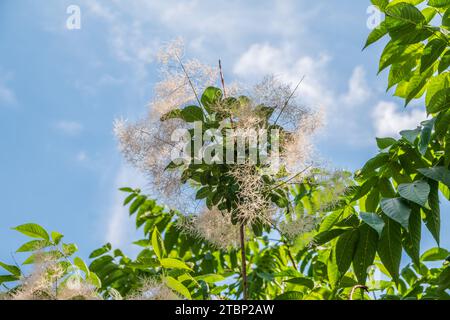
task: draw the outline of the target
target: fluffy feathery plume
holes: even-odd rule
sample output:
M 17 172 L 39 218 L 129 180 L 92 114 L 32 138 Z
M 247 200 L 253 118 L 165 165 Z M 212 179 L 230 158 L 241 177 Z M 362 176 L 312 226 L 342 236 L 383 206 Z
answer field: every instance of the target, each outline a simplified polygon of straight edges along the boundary
M 265 223 L 271 221 L 272 216 L 274 213 L 274 209 L 270 200 L 264 195 L 264 187 L 265 187 L 262 176 L 253 165 L 247 163 L 245 164 L 235 165 L 231 170 L 230 175 L 234 178 L 240 188 L 237 192 L 238 203 L 236 203 L 236 211 L 239 221 L 250 224 L 257 221 Z
M 181 298 L 172 290 L 168 287 L 162 282 L 158 281 L 159 280 L 149 278 L 142 280 L 142 284 L 140 288 L 132 294 L 127 297 L 127 300 L 180 300 Z
M 278 225 L 281 234 L 289 240 L 294 240 L 300 236 L 305 235 L 312 232 L 316 227 L 319 220 L 316 215 L 305 214 L 301 214 L 301 215 L 288 219 L 281 221 Z
M 239 226 L 231 224 L 230 214 L 227 212 L 223 212 L 214 207 L 212 210 L 205 209 L 198 215 L 187 217 L 183 217 L 179 219 L 177 225 L 181 231 L 196 238 L 208 241 L 214 247 L 225 250 L 231 247 L 237 247 L 239 244 Z
M 160 74 L 162 79 L 155 87 L 154 98 L 150 104 L 150 112 L 159 120 L 160 116 L 176 108 L 191 103 L 196 102 L 197 96 L 200 93 L 207 87 L 217 81 L 218 70 L 202 63 L 195 59 L 183 60 L 184 52 L 184 45 L 182 39 L 177 39 L 167 43 L 161 48 L 158 54 L 158 59 L 161 64 Z
M 315 132 L 322 126 L 324 118 L 324 114 L 322 110 L 316 111 L 306 107 L 299 103 L 298 92 L 301 88 L 301 80 L 294 89 L 289 85 L 282 82 L 272 75 L 264 77 L 263 81 L 256 85 L 253 90 L 252 97 L 256 104 L 263 104 L 275 109 L 271 117 L 274 123 L 283 127 L 287 131 L 281 134 L 280 146 L 282 151 L 281 158 L 282 163 L 290 173 L 296 173 L 304 169 L 311 160 L 314 155 L 314 151 L 311 140 Z
M 147 174 L 155 195 L 172 208 L 180 210 L 187 214 L 198 214 L 199 202 L 195 200 L 195 188 L 181 182 L 181 173 L 184 168 L 168 169 L 171 159 L 171 153 L 174 147 L 170 140 L 172 132 L 176 129 L 191 129 L 193 125 L 176 119 L 166 119 L 162 122 L 160 117 L 175 109 L 198 103 L 199 95 L 208 87 L 218 83 L 218 70 L 204 65 L 196 60 L 185 60 L 182 41 L 178 39 L 165 45 L 157 56 L 162 65 L 161 71 L 162 79 L 156 86 L 153 99 L 150 104 L 150 111 L 147 118 L 132 124 L 122 121 L 116 122 L 115 131 L 119 141 L 121 150 L 127 160 Z M 245 94 L 248 98 L 239 98 L 235 107 L 220 103 L 212 108 L 220 108 L 216 112 L 226 115 L 237 135 L 242 139 L 253 137 L 261 129 L 268 129 L 268 120 L 261 106 L 273 108 L 269 123 L 282 126 L 284 130 L 280 134 L 280 150 L 279 159 L 275 159 L 285 171 L 284 177 L 293 176 L 301 178 L 297 173 L 311 166 L 313 160 L 314 150 L 310 139 L 321 123 L 320 114 L 298 104 L 297 93 L 298 86 L 294 89 L 283 83 L 273 76 L 268 76 L 252 89 L 246 89 L 242 86 L 231 85 L 226 87 L 227 97 Z M 269 221 L 274 211 L 263 191 L 262 172 L 257 171 L 254 165 L 233 165 L 230 173 L 239 185 L 237 209 L 238 217 L 241 221 L 248 223 L 256 221 Z M 268 155 L 269 161 L 277 156 Z M 280 168 L 277 164 L 274 168 Z
M 100 298 L 97 292 L 95 287 L 93 285 L 89 284 L 85 281 L 79 276 L 75 274 L 75 276 L 70 277 L 66 280 L 64 284 L 59 287 L 57 294 L 57 300 L 99 300 Z
M 315 187 L 315 196 L 312 205 L 312 209 L 317 212 L 327 212 L 331 208 L 344 196 L 350 191 L 351 191 L 354 184 L 351 173 L 343 170 L 322 170 L 315 172 L 311 172 L 306 179 Z
M 33 271 L 28 276 L 24 276 L 21 280 L 17 290 L 13 291 L 7 298 L 11 300 L 72 300 L 76 299 L 85 300 L 89 300 L 100 299 L 96 291 L 95 287 L 87 283 L 79 275 L 75 274 L 67 276 L 65 269 L 57 259 L 45 253 L 40 254 L 36 254 L 36 262 Z
M 55 260 L 41 254 L 37 254 L 36 261 L 32 272 L 27 276 L 23 276 L 18 290 L 11 295 L 11 300 L 41 300 L 56 299 L 55 289 L 57 285 L 58 280 L 62 279 L 64 275 L 64 270 Z
M 162 80 L 155 87 L 154 97 L 149 106 L 149 114 L 146 118 L 135 123 L 130 123 L 123 120 L 115 120 L 114 131 L 119 141 L 119 148 L 128 161 L 147 175 L 152 185 L 154 196 L 160 198 L 168 205 L 178 209 L 185 209 L 187 203 L 194 203 L 196 198 L 192 199 L 192 190 L 180 184 L 180 178 L 181 174 L 179 170 L 165 170 L 171 161 L 171 155 L 174 145 L 171 141 L 171 136 L 175 129 L 188 128 L 187 124 L 177 119 L 169 119 L 161 121 L 161 116 L 174 109 L 197 103 L 198 94 L 202 92 L 205 88 L 217 81 L 217 70 L 203 64 L 196 60 L 182 60 L 184 54 L 183 43 L 178 39 L 166 44 L 158 54 L 158 58 L 162 66 L 160 72 Z M 191 205 L 189 210 L 193 210 L 197 205 Z
M 312 142 L 312 136 L 323 123 L 323 113 L 319 111 L 314 112 L 310 111 L 302 114 L 295 127 L 294 131 L 284 136 L 281 140 L 281 162 L 289 173 L 294 174 L 305 170 L 305 168 L 310 167 L 314 164 L 314 159 L 315 151 Z

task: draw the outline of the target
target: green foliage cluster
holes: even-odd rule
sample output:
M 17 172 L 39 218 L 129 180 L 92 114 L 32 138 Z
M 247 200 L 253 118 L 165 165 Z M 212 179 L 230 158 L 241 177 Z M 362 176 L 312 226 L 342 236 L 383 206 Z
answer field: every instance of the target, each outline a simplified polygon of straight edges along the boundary
M 371 0 L 386 16 L 379 26 L 371 32 L 366 43 L 366 47 L 383 38 L 388 38 L 379 62 L 379 72 L 389 68 L 388 90 L 394 88 L 394 95 L 404 99 L 406 107 L 413 99 L 421 99 L 429 115 L 417 128 L 407 128 L 400 132 L 400 138 L 382 137 L 376 140 L 379 152 L 354 174 L 354 182 L 339 199 L 325 208 L 326 214 L 310 240 L 306 235 L 296 239 L 289 239 L 261 221 L 252 224 L 252 236 L 241 249 L 218 249 L 206 242 L 186 234 L 178 227 L 179 213 L 165 209 L 136 189 L 123 188 L 127 195 L 124 203 L 135 218 L 137 228 L 143 230 L 143 238 L 134 243 L 143 248 L 134 260 L 109 244 L 91 252 L 89 268 L 80 258 L 70 259 L 77 249 L 74 245 L 60 243 L 63 235 L 53 232 L 50 236 L 42 227 L 32 224 L 18 226 L 16 230 L 35 239 L 23 245 L 17 252 L 33 252 L 24 264 L 34 263 L 35 254 L 50 254 L 61 262 L 70 277 L 74 269 L 84 272 L 84 279 L 98 287 L 98 292 L 106 299 L 125 297 L 139 289 L 144 278 L 157 278 L 180 296 L 187 299 L 234 299 L 243 296 L 243 263 L 247 262 L 245 269 L 249 285 L 247 291 L 248 299 L 450 299 L 450 252 L 439 247 L 441 232 L 440 199 L 450 200 L 450 82 L 448 68 L 450 64 L 449 36 L 450 0 L 393 0 Z M 193 181 L 199 200 L 204 199 L 209 209 L 216 206 L 231 213 L 233 223 L 238 224 L 235 204 L 241 202 L 236 197 L 238 185 L 228 173 L 230 169 L 228 165 L 189 164 L 183 168 L 182 182 Z M 205 90 L 197 106 L 187 106 L 164 115 L 162 119 L 179 118 L 186 122 L 202 121 L 204 130 L 219 128 L 219 121 L 230 117 L 226 110 L 245 102 L 246 97 L 224 98 L 221 89 L 210 87 Z M 274 177 L 266 176 L 267 197 L 288 215 L 292 213 L 311 212 L 317 207 L 317 200 L 322 190 L 319 184 L 308 180 L 293 185 L 281 184 Z M 0 263 L 9 274 L 0 277 L 0 283 L 15 283 L 24 275 L 19 267 Z M 423 224 L 439 246 L 422 253 L 421 246 Z M 265 106 L 258 106 L 267 117 L 267 129 L 277 124 L 268 122 L 274 111 Z M 405 252 L 412 261 L 401 268 Z M 166 170 L 179 169 L 182 165 L 171 163 Z M 376 277 L 376 271 L 384 274 L 383 281 Z

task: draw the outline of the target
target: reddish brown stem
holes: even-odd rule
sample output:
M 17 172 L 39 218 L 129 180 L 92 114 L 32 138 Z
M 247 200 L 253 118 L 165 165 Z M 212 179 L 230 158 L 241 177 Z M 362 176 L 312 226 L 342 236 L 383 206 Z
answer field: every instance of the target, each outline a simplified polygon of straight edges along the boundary
M 242 259 L 241 269 L 243 285 L 243 300 L 247 300 L 248 296 L 248 287 L 247 278 L 246 261 L 245 240 L 245 228 L 244 224 L 240 224 L 240 234 L 241 254 L 241 261 Z

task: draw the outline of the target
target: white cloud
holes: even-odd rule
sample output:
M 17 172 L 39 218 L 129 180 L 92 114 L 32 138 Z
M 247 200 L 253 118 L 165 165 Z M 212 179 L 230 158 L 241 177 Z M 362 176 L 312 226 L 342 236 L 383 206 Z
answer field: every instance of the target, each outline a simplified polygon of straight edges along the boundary
M 12 104 L 16 102 L 16 100 L 14 92 L 3 84 L 1 82 L 0 85 L 0 101 L 3 105 L 3 103 L 8 104 Z
M 0 106 L 5 105 L 11 105 L 16 103 L 17 101 L 16 96 L 13 90 L 7 86 L 7 83 L 5 82 L 11 78 L 11 74 L 7 74 L 3 76 L 0 75 Z
M 294 86 L 304 76 L 306 76 L 298 91 L 299 95 L 301 101 L 311 106 L 318 107 L 327 107 L 332 103 L 333 92 L 326 88 L 326 82 L 322 75 L 326 74 L 326 68 L 330 59 L 327 55 L 322 53 L 317 56 L 313 57 L 306 55 L 296 54 L 292 47 L 286 46 L 278 48 L 266 43 L 262 44 L 257 44 L 250 45 L 249 49 L 242 54 L 234 66 L 233 71 L 236 75 L 246 80 L 260 80 L 260 78 L 268 74 L 273 74 L 282 80 Z
M 122 187 L 137 187 L 145 185 L 145 179 L 135 170 L 127 166 L 122 165 L 117 172 L 112 187 L 112 191 L 110 197 L 110 203 L 104 218 L 106 225 L 106 230 L 103 241 L 109 242 L 116 247 L 126 248 L 131 249 L 131 241 L 135 232 L 135 225 L 133 217 L 129 218 L 128 209 L 122 205 L 125 193 L 119 191 L 118 189 Z
M 55 124 L 55 128 L 67 135 L 74 136 L 79 135 L 83 130 L 83 125 L 75 121 L 68 121 L 62 120 L 60 121 L 59 121 Z
M 86 152 L 85 151 L 82 151 L 78 152 L 76 156 L 76 160 L 79 162 L 84 162 L 88 160 L 88 156 Z
M 358 66 L 354 68 L 351 78 L 349 80 L 349 85 L 348 92 L 342 96 L 342 102 L 347 106 L 357 106 L 367 101 L 371 94 L 365 78 L 365 70 L 362 66 Z
M 332 72 L 331 58 L 326 53 L 320 53 L 315 56 L 304 54 L 300 50 L 289 45 L 277 47 L 267 43 L 257 43 L 250 46 L 239 58 L 234 66 L 233 70 L 236 75 L 246 80 L 258 80 L 266 74 L 274 74 L 287 83 L 295 85 L 303 75 L 305 78 L 298 91 L 300 102 L 311 108 L 320 108 L 325 111 L 327 122 L 325 128 L 322 132 L 322 136 L 328 142 L 336 141 L 351 145 L 366 145 L 372 141 L 371 134 L 366 122 L 361 121 L 361 116 L 368 110 L 365 104 L 372 97 L 365 76 L 365 69 L 361 66 L 357 66 L 353 69 L 352 74 L 348 81 L 348 88 L 346 92 L 338 93 L 336 87 L 330 80 L 330 72 Z
M 406 109 L 401 110 L 395 103 L 384 101 L 380 101 L 374 108 L 372 116 L 377 137 L 398 136 L 399 131 L 407 129 L 415 129 L 421 122 L 427 118 L 425 111 L 416 109 L 407 112 Z

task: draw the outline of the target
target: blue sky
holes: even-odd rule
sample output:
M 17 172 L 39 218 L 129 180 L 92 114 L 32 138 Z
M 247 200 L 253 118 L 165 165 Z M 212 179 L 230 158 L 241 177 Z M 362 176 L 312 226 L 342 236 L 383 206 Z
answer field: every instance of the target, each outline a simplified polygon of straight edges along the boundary
M 252 83 L 269 72 L 295 83 L 302 75 L 306 76 L 299 93 L 303 102 L 313 107 L 322 107 L 327 112 L 327 125 L 317 138 L 317 148 L 322 160 L 335 168 L 356 169 L 377 152 L 374 137 L 394 135 L 401 129 L 413 128 L 426 117 L 419 101 L 404 109 L 400 100 L 385 92 L 387 74 L 376 75 L 378 58 L 383 47 L 382 42 L 362 52 L 361 49 L 370 30 L 366 27 L 368 1 L 301 0 L 269 1 L 162 1 L 50 0 L 46 1 L 18 0 L 3 0 L 0 4 L 0 192 L 2 200 L 0 226 L 0 257 L 6 262 L 11 261 L 11 254 L 24 239 L 9 228 L 27 222 L 35 222 L 66 235 L 66 241 L 76 241 L 83 256 L 108 241 L 133 253 L 130 243 L 140 237 L 121 205 L 123 196 L 117 189 L 124 186 L 151 188 L 139 174 L 124 164 L 111 129 L 114 119 L 122 117 L 134 120 L 146 114 L 158 68 L 154 58 L 161 44 L 180 36 L 184 38 L 188 55 L 214 65 L 221 57 L 226 79 Z M 81 10 L 81 30 L 68 30 L 66 26 L 68 5 L 78 5 Z M 447 206 L 443 207 L 442 246 L 450 248 L 448 210 Z M 425 230 L 423 249 L 435 245 Z

